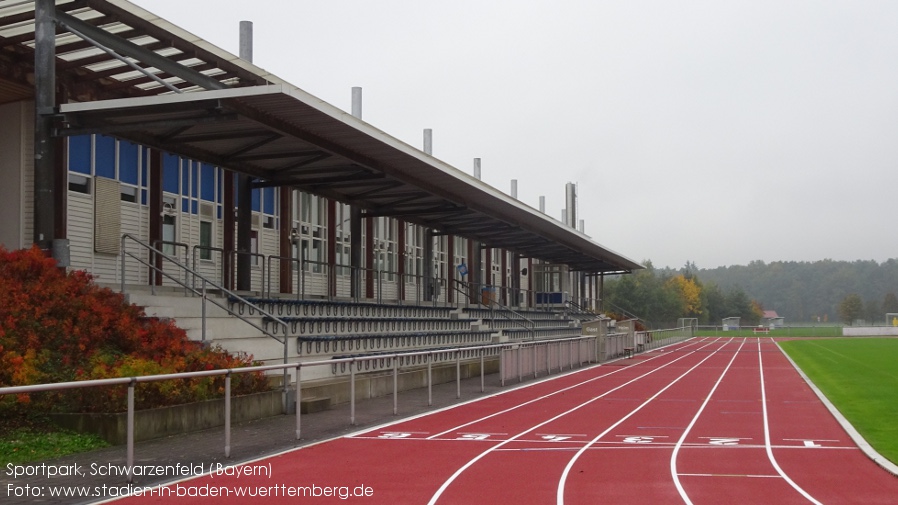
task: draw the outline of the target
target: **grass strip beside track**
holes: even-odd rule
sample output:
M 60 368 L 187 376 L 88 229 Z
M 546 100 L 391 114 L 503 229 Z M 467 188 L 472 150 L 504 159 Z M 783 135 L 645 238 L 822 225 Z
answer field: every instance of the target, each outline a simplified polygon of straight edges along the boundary
M 894 366 L 898 358 L 898 339 L 880 338 L 849 339 L 799 340 L 779 342 L 783 349 L 872 446 L 881 454 L 893 462 L 898 464 L 898 369 Z

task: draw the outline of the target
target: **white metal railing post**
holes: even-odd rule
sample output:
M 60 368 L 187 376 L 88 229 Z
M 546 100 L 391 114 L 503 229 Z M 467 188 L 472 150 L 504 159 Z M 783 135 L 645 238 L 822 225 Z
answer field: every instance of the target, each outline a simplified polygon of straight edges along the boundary
M 350 417 L 351 425 L 355 425 L 355 370 L 355 357 L 350 362 Z
M 207 298 L 206 283 L 206 279 L 203 277 L 202 290 L 201 294 L 202 298 L 201 306 L 202 324 L 202 330 L 201 337 L 203 342 L 207 341 L 206 340 L 207 320 L 207 311 L 206 302 Z
M 427 372 L 428 394 L 428 406 L 433 406 L 432 388 L 432 370 L 433 354 L 433 350 L 427 356 L 428 363 Z
M 485 392 L 485 349 L 481 348 L 480 351 L 480 365 L 481 393 Z
M 456 398 L 459 399 L 461 398 L 461 376 L 460 363 L 461 351 L 456 348 L 456 376 L 457 394 Z
M 391 359 L 393 367 L 393 415 L 398 415 L 398 358 L 394 355 Z
M 537 356 L 536 356 L 538 348 L 536 345 L 534 345 L 530 347 L 532 359 L 531 358 L 532 363 L 533 373 L 533 379 L 537 378 Z
M 505 385 L 505 363 L 506 349 L 499 347 L 499 358 L 500 364 L 499 362 L 500 372 L 500 384 L 503 388 Z
M 296 382 L 295 415 L 296 416 L 295 423 L 295 434 L 296 440 L 301 440 L 301 402 L 302 398 L 301 385 L 301 364 L 296 364 Z
M 231 442 L 231 372 L 229 369 L 225 377 L 225 404 L 224 415 L 225 429 L 224 427 L 225 435 L 225 457 L 230 458 Z
M 135 392 L 136 378 L 132 377 L 128 385 L 127 404 L 127 415 L 126 440 L 127 446 L 126 463 L 128 470 L 128 482 L 133 484 L 134 452 L 134 437 L 135 429 L 134 425 L 135 409 Z

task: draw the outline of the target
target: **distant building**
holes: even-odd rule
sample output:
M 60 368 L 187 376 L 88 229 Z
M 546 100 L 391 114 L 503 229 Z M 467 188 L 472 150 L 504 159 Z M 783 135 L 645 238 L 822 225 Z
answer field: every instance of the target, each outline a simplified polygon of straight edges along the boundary
M 778 315 L 776 311 L 772 310 L 765 310 L 760 322 L 761 326 L 773 328 L 782 328 L 784 325 L 784 318 Z

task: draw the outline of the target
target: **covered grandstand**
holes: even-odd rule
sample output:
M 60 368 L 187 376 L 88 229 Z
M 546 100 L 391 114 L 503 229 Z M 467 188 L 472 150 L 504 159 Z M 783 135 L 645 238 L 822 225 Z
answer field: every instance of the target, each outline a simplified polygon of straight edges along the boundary
M 251 351 L 269 361 L 299 360 L 309 356 L 424 348 L 505 340 L 580 336 L 580 322 L 601 309 L 602 276 L 641 269 L 638 263 L 599 244 L 569 224 L 562 223 L 363 121 L 359 110 L 347 113 L 237 56 L 220 49 L 125 0 L 37 0 L 0 3 L 0 116 L 6 133 L 0 141 L 0 201 L 8 218 L 0 234 L 0 243 L 10 249 L 39 244 L 68 268 L 89 270 L 98 281 L 137 293 L 134 302 L 190 325 L 201 309 L 195 298 L 185 301 L 180 292 L 202 294 L 202 323 L 189 329 L 194 338 L 226 343 L 227 348 Z M 396 315 L 348 316 L 285 314 L 289 310 L 308 310 L 319 305 L 334 311 L 396 306 Z M 219 297 L 219 324 L 206 325 L 206 293 Z M 232 317 L 243 318 L 252 330 L 233 331 Z M 563 311 L 563 315 L 544 317 L 546 309 Z M 443 307 L 435 316 L 424 308 Z

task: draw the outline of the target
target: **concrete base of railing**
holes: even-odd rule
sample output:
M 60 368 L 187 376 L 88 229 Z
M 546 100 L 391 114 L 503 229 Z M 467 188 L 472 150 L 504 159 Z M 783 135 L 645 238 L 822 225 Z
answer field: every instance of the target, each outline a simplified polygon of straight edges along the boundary
M 135 441 L 141 441 L 197 431 L 224 425 L 224 398 L 187 404 L 135 411 Z M 60 426 L 77 432 L 97 434 L 113 445 L 122 445 L 126 443 L 127 435 L 127 413 L 99 413 L 51 414 L 52 421 Z M 283 414 L 283 391 L 270 391 L 248 395 L 233 397 L 231 401 L 231 422 L 244 422 Z

